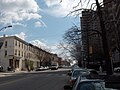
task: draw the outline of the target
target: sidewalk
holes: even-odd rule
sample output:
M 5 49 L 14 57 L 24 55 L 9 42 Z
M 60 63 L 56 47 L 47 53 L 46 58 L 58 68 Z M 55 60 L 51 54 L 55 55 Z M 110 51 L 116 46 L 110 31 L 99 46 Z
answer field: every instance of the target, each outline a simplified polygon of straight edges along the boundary
M 107 75 L 106 72 L 98 72 L 100 77 L 102 78 L 100 79 L 105 79 Z M 120 77 L 120 73 L 112 73 L 114 74 L 109 76 L 111 76 Z
M 33 71 L 35 70 L 28 72 L 30 71 L 20 71 L 16 70 L 15 72 L 12 71 L 0 72 L 0 77 L 4 77 L 11 76 L 18 74 L 27 73 L 39 73 L 37 71 Z M 47 70 L 42 70 L 45 71 Z M 42 72 L 42 71 L 41 70 L 41 72 Z
M 3 77 L 12 76 L 16 74 L 27 73 L 29 72 L 27 71 L 14 71 L 16 72 L 10 71 L 6 71 L 8 72 L 0 72 L 0 77 Z
M 100 76 L 101 75 L 107 75 L 106 72 L 98 72 Z M 120 75 L 120 73 L 115 73 L 114 71 L 113 75 Z

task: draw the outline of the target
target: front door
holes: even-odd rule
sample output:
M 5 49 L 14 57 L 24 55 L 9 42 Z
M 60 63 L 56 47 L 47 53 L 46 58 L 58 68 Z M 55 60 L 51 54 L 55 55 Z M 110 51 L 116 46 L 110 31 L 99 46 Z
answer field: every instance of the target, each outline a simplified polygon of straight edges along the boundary
M 9 59 L 9 65 L 12 69 L 13 67 L 13 59 Z

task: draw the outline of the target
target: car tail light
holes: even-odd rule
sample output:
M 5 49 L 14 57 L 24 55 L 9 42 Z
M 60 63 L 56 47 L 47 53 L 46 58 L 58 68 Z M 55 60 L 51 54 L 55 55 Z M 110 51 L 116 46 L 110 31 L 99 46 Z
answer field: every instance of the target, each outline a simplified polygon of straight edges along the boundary
M 70 85 L 73 86 L 76 80 L 74 79 L 75 80 L 70 80 Z

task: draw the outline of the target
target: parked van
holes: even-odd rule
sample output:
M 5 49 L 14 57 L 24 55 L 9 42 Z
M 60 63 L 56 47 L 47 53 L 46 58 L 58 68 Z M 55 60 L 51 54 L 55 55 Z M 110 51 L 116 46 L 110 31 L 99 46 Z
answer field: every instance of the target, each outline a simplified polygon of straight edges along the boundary
M 52 70 L 57 70 L 58 68 L 58 63 L 52 63 L 50 67 L 48 67 Z

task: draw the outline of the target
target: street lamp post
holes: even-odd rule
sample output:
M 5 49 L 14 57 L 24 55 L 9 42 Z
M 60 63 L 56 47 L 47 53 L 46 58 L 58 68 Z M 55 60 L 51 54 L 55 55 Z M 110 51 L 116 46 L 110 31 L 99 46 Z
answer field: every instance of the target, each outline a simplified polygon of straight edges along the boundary
M 2 30 L 13 26 L 11 25 L 7 25 L 9 26 L 6 26 L 0 29 L 1 32 Z
M 9 26 L 6 26 L 0 29 L 0 31 L 4 30 L 4 29 L 12 27 L 12 25 L 7 25 Z

